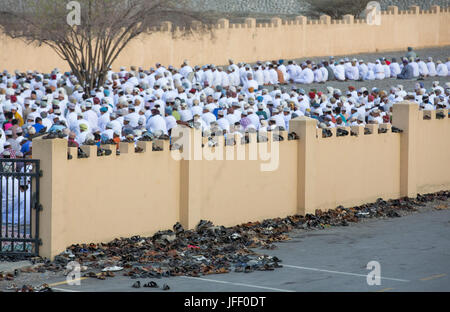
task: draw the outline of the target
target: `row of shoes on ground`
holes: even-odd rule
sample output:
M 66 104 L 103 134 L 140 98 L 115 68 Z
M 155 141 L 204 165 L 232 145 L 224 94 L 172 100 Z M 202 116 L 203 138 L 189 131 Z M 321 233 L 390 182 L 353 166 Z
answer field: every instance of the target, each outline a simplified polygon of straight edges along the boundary
M 415 211 L 416 207 L 435 200 L 449 200 L 450 191 L 432 194 L 420 195 L 415 198 L 404 198 L 393 200 L 378 199 L 376 202 L 349 208 L 340 207 L 327 211 L 316 210 L 314 214 L 300 215 L 265 220 L 260 222 L 250 222 L 233 227 L 215 226 L 211 221 L 201 220 L 193 230 L 187 230 L 179 223 L 175 224 L 171 230 L 160 231 L 149 237 L 134 236 L 129 238 L 118 238 L 108 243 L 94 244 L 78 244 L 70 246 L 67 251 L 57 256 L 53 262 L 47 261 L 39 268 L 51 271 L 63 271 L 69 261 L 78 261 L 81 265 L 89 268 L 88 276 L 103 279 L 115 274 L 100 273 L 107 267 L 117 266 L 123 269 L 121 274 L 135 279 L 144 278 L 158 278 L 176 276 L 196 276 L 227 273 L 232 271 L 241 272 L 265 271 L 279 268 L 281 260 L 275 257 L 269 257 L 254 251 L 255 248 L 268 249 L 276 248 L 274 243 L 290 239 L 288 233 L 295 229 L 307 230 L 320 229 L 330 226 L 345 226 L 366 218 L 391 218 L 401 216 L 401 211 Z

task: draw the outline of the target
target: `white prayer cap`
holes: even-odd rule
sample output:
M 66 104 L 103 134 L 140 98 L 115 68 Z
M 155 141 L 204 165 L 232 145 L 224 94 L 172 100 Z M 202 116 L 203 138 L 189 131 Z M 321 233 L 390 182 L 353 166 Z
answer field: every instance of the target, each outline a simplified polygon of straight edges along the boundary
M 10 112 L 12 108 L 12 105 L 10 104 L 4 104 L 3 109 L 4 112 Z

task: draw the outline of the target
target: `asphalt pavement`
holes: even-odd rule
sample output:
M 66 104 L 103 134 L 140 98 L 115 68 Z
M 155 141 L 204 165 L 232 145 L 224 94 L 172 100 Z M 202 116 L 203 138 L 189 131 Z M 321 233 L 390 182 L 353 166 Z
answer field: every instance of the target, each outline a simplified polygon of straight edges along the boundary
M 132 284 L 139 280 L 141 284 L 148 283 L 151 279 L 133 279 L 123 276 L 118 272 L 115 277 L 102 280 L 81 277 L 79 285 L 69 286 L 64 276 L 60 274 L 55 276 L 47 276 L 45 280 L 34 279 L 34 287 L 44 282 L 50 284 L 54 291 L 71 292 L 160 292 L 164 283 L 171 288 L 165 292 L 307 292 L 315 291 L 322 292 L 372 292 L 423 291 L 427 292 L 450 291 L 450 209 L 443 210 L 430 210 L 392 219 L 373 219 L 343 227 L 333 227 L 321 230 L 290 232 L 291 240 L 276 244 L 278 248 L 273 250 L 258 250 L 258 252 L 276 256 L 282 260 L 283 268 L 268 272 L 234 273 L 197 277 L 177 277 L 153 279 L 161 288 L 131 288 Z M 380 285 L 368 285 L 368 275 L 374 268 L 367 269 L 368 262 L 378 261 L 380 272 Z M 376 281 L 371 274 L 370 282 Z

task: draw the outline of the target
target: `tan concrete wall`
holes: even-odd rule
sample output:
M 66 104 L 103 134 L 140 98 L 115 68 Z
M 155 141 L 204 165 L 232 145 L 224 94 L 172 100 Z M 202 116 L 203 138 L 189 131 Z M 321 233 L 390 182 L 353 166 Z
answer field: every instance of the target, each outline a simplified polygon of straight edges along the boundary
M 297 156 L 298 142 L 294 141 L 280 142 L 280 156 L 278 169 L 271 171 L 261 171 L 261 163 L 266 163 L 258 160 L 237 160 L 231 161 L 227 160 L 215 161 L 194 161 L 194 169 L 197 175 L 196 189 L 195 193 L 198 197 L 198 202 L 194 209 L 199 209 L 201 219 L 210 220 L 214 223 L 226 226 L 231 226 L 251 220 L 261 220 L 269 218 L 284 217 L 297 214 Z M 247 158 L 251 145 L 245 145 Z
M 258 158 L 263 145 L 252 136 L 249 144 L 220 148 L 200 148 L 201 161 L 192 150 L 190 159 L 175 160 L 168 149 L 168 142 L 164 142 L 164 152 L 151 151 L 151 143 L 139 142 L 146 152 L 135 154 L 132 145 L 121 143 L 121 155 L 116 156 L 96 157 L 96 147 L 86 147 L 89 159 L 77 159 L 75 150 L 67 148 L 65 140 L 33 139 L 33 157 L 41 160 L 43 175 L 41 182 L 41 202 L 43 207 L 40 230 L 42 240 L 41 255 L 48 257 L 54 256 L 71 244 L 108 241 L 120 236 L 149 235 L 159 230 L 169 229 L 178 221 L 186 228 L 193 228 L 201 219 L 209 220 L 218 225 L 231 226 L 242 223 L 297 214 L 314 213 L 316 209 L 333 209 L 340 205 L 347 207 L 374 201 L 378 198 L 390 199 L 450 189 L 450 118 L 444 109 L 445 119 L 436 119 L 433 112 L 430 120 L 423 120 L 423 112 L 419 111 L 417 104 L 403 102 L 393 106 L 393 125 L 402 129 L 403 133 L 392 133 L 388 124 L 388 133 L 378 133 L 378 125 L 370 125 L 373 134 L 365 135 L 362 127 L 352 128 L 359 136 L 322 138 L 314 120 L 304 117 L 291 120 L 290 129 L 299 135 L 300 140 L 288 141 L 286 132 L 281 134 L 286 138 L 277 145 L 267 144 L 273 152 L 271 160 Z M 198 133 L 191 129 L 188 135 L 192 147 L 202 142 L 194 139 Z M 214 153 L 222 160 L 209 160 L 206 156 Z M 238 151 L 243 148 L 244 156 L 238 159 Z M 75 157 L 70 160 L 66 159 L 69 152 Z M 278 162 L 272 160 L 275 154 L 279 155 Z M 223 138 L 219 138 L 219 146 L 223 146 Z M 276 165 L 268 171 L 271 163 Z
M 416 160 L 417 180 L 417 193 L 427 193 L 434 192 L 445 189 L 450 189 L 450 152 L 449 145 L 450 123 L 448 118 L 444 119 L 436 119 L 436 111 L 425 112 L 431 116 L 430 120 L 423 120 L 423 112 L 417 112 L 418 120 L 416 136 L 416 150 L 417 156 Z
M 314 149 L 315 157 L 313 165 L 314 175 L 311 182 L 314 186 L 314 192 L 308 195 L 313 197 L 315 207 L 319 209 L 327 209 L 341 205 L 346 207 L 358 205 L 369 202 L 373 202 L 378 198 L 390 199 L 400 197 L 400 134 L 394 133 L 363 135 L 363 128 L 358 136 L 321 138 L 321 130 L 314 145 L 307 147 Z
M 113 69 L 117 71 L 120 66 L 136 65 L 148 68 L 159 62 L 164 65 L 178 66 L 187 58 L 193 65 L 214 64 L 227 64 L 229 58 L 233 58 L 236 62 L 251 62 L 259 60 L 286 59 L 317 56 L 352 54 L 368 52 L 401 50 L 409 46 L 419 48 L 450 45 L 450 9 L 435 6 L 429 11 L 420 11 L 417 6 L 408 11 L 398 11 L 398 7 L 392 7 L 387 11 L 382 11 L 381 26 L 368 25 L 365 20 L 354 20 L 350 15 L 341 20 L 332 20 L 324 16 L 319 20 L 309 20 L 305 17 L 299 17 L 294 21 L 284 21 L 275 17 L 271 23 L 257 24 L 254 19 L 248 19 L 244 24 L 229 24 L 228 20 L 219 20 L 213 34 L 199 34 L 187 37 L 174 36 L 163 28 L 161 32 L 142 35 L 130 43 L 113 65 Z M 57 67 L 63 70 L 68 70 L 68 66 L 48 47 L 30 46 L 19 40 L 11 40 L 0 33 L 0 69 L 17 70 L 31 70 L 49 71 Z
M 42 196 L 41 201 L 46 208 L 42 215 L 41 232 L 43 243 L 42 249 L 44 253 L 56 254 L 72 243 L 108 241 L 116 237 L 129 237 L 135 235 L 149 235 L 161 229 L 171 228 L 179 219 L 179 211 L 180 163 L 171 159 L 167 145 L 165 151 L 157 152 L 134 153 L 134 146 L 128 154 L 123 147 L 120 156 L 116 156 L 114 150 L 112 156 L 96 157 L 96 147 L 90 147 L 93 155 L 86 159 L 78 159 L 76 151 L 72 150 L 73 159 L 67 160 L 68 149 L 66 140 L 47 141 L 42 139 L 34 142 L 33 157 L 41 159 L 45 171 L 41 183 Z

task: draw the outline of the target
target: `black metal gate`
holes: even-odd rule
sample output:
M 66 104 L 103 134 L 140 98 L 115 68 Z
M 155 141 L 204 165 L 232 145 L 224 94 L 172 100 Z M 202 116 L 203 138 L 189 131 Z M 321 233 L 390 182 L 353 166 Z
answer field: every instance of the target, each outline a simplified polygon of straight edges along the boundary
M 39 253 L 39 246 L 41 242 L 39 238 L 39 213 L 42 208 L 39 201 L 39 180 L 41 175 L 40 166 L 40 161 L 33 159 L 10 159 L 0 158 L 0 188 L 1 192 L 0 211 L 0 258 L 9 256 L 20 257 L 37 256 Z

